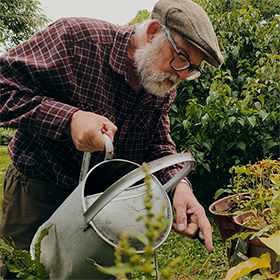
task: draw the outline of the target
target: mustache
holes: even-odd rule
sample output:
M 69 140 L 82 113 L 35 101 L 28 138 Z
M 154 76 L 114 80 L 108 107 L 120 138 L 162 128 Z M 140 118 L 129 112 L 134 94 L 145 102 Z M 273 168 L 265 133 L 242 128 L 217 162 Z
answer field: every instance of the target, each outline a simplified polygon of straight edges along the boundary
M 175 73 L 171 73 L 167 72 L 165 73 L 155 72 L 150 75 L 150 78 L 153 79 L 157 80 L 159 82 L 164 82 L 165 79 L 169 79 L 172 83 L 172 84 L 176 85 L 177 84 L 181 81 L 181 77 L 177 74 Z

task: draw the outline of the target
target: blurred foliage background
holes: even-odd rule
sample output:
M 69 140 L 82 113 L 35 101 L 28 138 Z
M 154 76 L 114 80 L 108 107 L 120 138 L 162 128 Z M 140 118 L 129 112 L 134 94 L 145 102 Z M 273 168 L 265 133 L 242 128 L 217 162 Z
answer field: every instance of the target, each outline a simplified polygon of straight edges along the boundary
M 203 65 L 204 75 L 198 79 L 190 82 L 183 81 L 179 87 L 177 97 L 169 114 L 172 123 L 171 134 L 178 147 L 179 152 L 186 149 L 191 149 L 197 162 L 193 171 L 190 176 L 197 197 L 208 207 L 213 201 L 215 190 L 228 185 L 231 177 L 229 170 L 234 165 L 242 165 L 269 157 L 275 159 L 279 157 L 280 149 L 280 51 L 280 16 L 274 14 L 279 8 L 274 11 L 273 7 L 279 7 L 279 0 L 272 3 L 271 9 L 267 9 L 267 1 L 259 1 L 255 3 L 264 5 L 257 10 L 254 1 L 236 1 L 220 0 L 214 1 L 200 0 L 196 2 L 207 11 L 215 29 L 224 59 L 224 63 L 220 69 L 215 69 L 207 64 Z

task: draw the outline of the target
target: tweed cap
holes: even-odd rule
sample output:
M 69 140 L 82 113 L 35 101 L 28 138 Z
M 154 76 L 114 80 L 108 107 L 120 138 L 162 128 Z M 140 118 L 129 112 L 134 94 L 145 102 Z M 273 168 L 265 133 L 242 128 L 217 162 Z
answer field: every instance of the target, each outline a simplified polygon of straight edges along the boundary
M 161 24 L 178 33 L 186 40 L 191 43 L 199 49 L 205 54 L 205 60 L 210 64 L 217 68 L 222 64 L 223 58 L 218 44 L 216 35 L 211 22 L 205 11 L 197 4 L 190 0 L 159 0 L 155 5 L 150 18 L 159 20 Z

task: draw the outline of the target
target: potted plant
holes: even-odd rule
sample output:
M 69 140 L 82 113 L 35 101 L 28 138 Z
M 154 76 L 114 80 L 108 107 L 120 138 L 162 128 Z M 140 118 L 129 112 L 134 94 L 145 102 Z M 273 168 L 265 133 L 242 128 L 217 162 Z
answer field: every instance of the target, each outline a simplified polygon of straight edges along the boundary
M 234 234 L 240 231 L 241 226 L 234 222 L 234 214 L 239 212 L 241 208 L 242 203 L 249 199 L 249 193 L 239 193 L 241 194 L 236 193 L 222 198 L 216 201 L 209 206 L 209 211 L 213 216 L 215 222 L 218 227 L 221 237 L 225 244 L 226 240 Z M 217 197 L 217 195 L 214 196 Z
M 265 251 L 271 253 L 272 263 L 275 262 L 275 253 L 269 249 L 259 240 L 258 236 L 269 236 L 280 229 L 280 162 L 276 160 L 265 159 L 253 164 L 249 164 L 238 167 L 232 166 L 233 177 L 228 189 L 217 191 L 217 195 L 226 192 L 232 192 L 234 195 L 218 200 L 209 207 L 209 211 L 214 215 L 214 219 L 219 228 L 223 241 L 226 242 L 225 238 L 222 234 L 221 221 L 217 222 L 218 216 L 225 215 L 231 220 L 230 231 L 232 232 L 228 232 L 227 238 L 240 231 L 241 227 L 247 227 L 247 231 L 254 233 L 253 238 L 249 239 L 249 245 L 248 256 L 259 256 Z M 222 201 L 224 205 L 234 204 L 236 209 L 233 213 L 225 212 L 216 205 L 221 205 Z M 258 227 L 253 227 L 253 225 L 258 225 Z M 276 264 L 279 266 L 280 269 L 280 264 Z

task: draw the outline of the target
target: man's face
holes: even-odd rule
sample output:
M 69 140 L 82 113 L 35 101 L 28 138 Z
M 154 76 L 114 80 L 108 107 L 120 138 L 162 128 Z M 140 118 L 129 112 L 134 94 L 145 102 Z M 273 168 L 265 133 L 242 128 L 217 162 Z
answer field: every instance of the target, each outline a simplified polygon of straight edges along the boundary
M 156 95 L 162 95 L 173 88 L 180 83 L 181 80 L 186 78 L 189 70 L 177 71 L 173 70 L 169 62 L 176 56 L 176 52 L 168 41 L 164 32 L 156 35 L 152 42 L 136 50 L 134 56 L 140 83 L 146 91 Z M 197 49 L 188 43 L 178 34 L 174 34 L 174 38 L 182 51 L 188 48 L 188 56 L 196 58 L 190 63 L 194 63 L 199 66 L 203 59 L 203 54 Z

